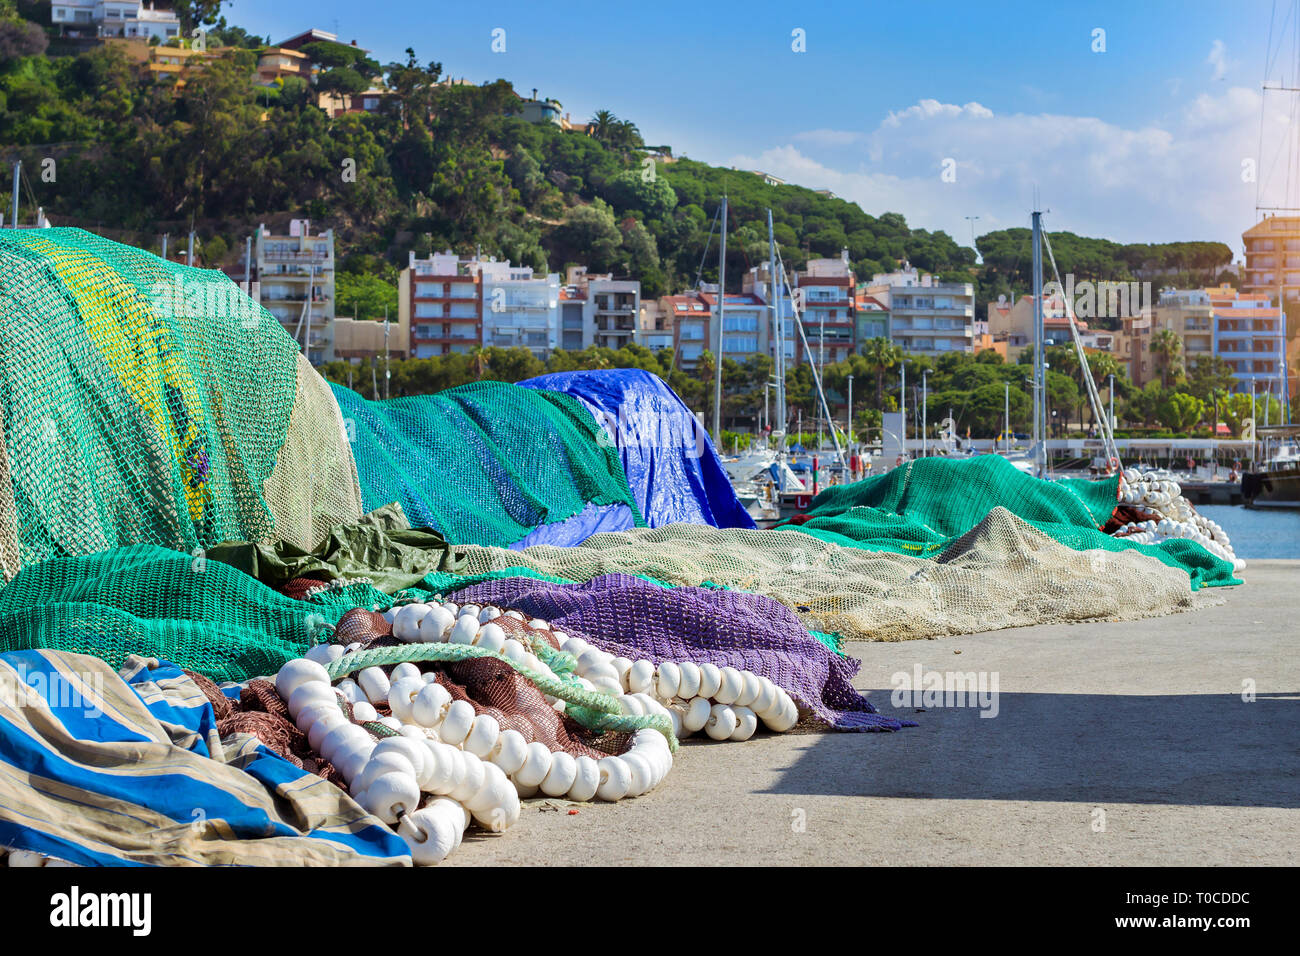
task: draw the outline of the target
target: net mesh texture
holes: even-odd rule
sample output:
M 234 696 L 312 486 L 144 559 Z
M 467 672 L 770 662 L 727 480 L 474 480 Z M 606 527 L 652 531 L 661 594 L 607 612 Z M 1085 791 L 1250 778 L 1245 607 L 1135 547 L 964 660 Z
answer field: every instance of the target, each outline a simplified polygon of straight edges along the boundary
M 44 648 L 95 655 L 118 669 L 132 653 L 164 659 L 220 682 L 273 674 L 288 660 L 302 655 L 343 612 L 337 608 L 313 605 L 286 597 L 228 565 L 150 545 L 137 545 L 96 555 L 56 557 L 21 570 L 0 592 L 0 652 Z
M 591 505 L 626 505 L 638 526 L 643 523 L 616 449 L 587 409 L 566 395 L 484 380 L 438 393 L 372 402 L 343 387 L 332 386 L 352 443 L 366 511 L 397 501 L 413 525 L 434 528 L 452 542 L 505 546 L 521 540 L 537 527 L 570 518 Z
M 1047 482 L 1021 472 L 999 455 L 984 455 L 969 459 L 921 458 L 881 475 L 822 491 L 791 527 L 833 543 L 926 557 L 943 552 L 982 521 L 995 507 L 1005 508 L 1051 538 L 1077 551 L 1100 549 L 1117 552 L 1133 549 L 1188 573 L 1191 588 L 1240 584 L 1230 564 L 1191 540 L 1173 539 L 1157 545 L 1140 545 L 1102 532 L 1117 507 L 1118 475 L 1103 480 L 1065 479 Z
M 457 549 L 464 559 L 457 571 L 476 575 L 520 567 L 553 580 L 584 582 L 605 574 L 637 574 L 675 585 L 712 585 L 765 595 L 793 610 L 806 627 L 835 633 L 847 640 L 895 640 L 941 636 L 1032 624 L 1105 619 L 1136 619 L 1195 607 L 1187 573 L 1134 550 L 1075 550 L 1060 543 L 1000 506 L 932 558 L 840 545 L 794 529 L 752 531 L 681 525 L 596 535 L 574 548 L 537 546 L 519 551 L 469 547 Z
M 303 541 L 318 533 L 313 525 L 360 515 L 355 489 L 349 501 L 345 485 L 355 474 L 336 409 L 322 404 L 323 386 L 301 387 L 317 376 L 299 363 L 298 348 L 275 320 L 220 272 L 188 268 L 74 228 L 0 231 L 0 566 L 4 578 L 49 556 L 100 552 L 120 545 L 155 544 L 186 552 L 225 540 L 265 540 L 275 535 L 280 506 L 288 534 Z M 297 460 L 278 461 L 293 414 L 304 432 L 290 447 Z M 332 505 L 313 494 L 312 482 L 341 503 Z M 263 493 L 274 472 L 270 500 Z

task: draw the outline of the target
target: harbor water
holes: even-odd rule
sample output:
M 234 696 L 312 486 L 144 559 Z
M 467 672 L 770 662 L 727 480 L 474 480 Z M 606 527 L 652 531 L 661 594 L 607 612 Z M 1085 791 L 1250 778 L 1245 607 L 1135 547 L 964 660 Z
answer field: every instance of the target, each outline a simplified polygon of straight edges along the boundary
M 1197 511 L 1220 524 L 1231 539 L 1233 549 L 1238 557 L 1248 561 L 1252 559 L 1300 559 L 1300 509 L 1271 508 L 1267 509 L 1249 509 L 1241 506 L 1219 505 L 1197 506 Z

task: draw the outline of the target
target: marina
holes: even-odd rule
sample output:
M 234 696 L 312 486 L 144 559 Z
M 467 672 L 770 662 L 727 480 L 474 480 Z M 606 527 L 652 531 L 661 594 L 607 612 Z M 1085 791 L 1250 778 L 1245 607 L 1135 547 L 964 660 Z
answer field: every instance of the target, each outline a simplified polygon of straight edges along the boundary
M 799 13 L 722 4 L 684 11 L 618 4 L 550 11 L 513 0 L 440 18 L 405 0 L 356 9 L 332 0 L 233 5 L 229 0 L 0 0 L 0 705 L 0 872 L 42 868 L 39 879 L 11 879 L 14 921 L 190 939 L 203 886 L 178 871 L 204 867 L 207 880 L 284 883 L 324 900 L 345 866 L 422 903 L 419 942 L 446 944 L 439 878 L 474 893 L 524 869 L 689 867 L 856 868 L 888 886 L 910 928 L 936 896 L 892 889 L 929 879 L 953 911 L 936 938 L 958 943 L 969 924 L 1016 941 L 1036 916 L 1070 932 L 1151 927 L 1243 930 L 1276 914 L 1245 868 L 1291 866 L 1300 848 L 1295 600 L 1300 544 L 1300 0 L 1224 14 L 1209 1 L 1099 4 L 1085 22 L 1069 5 L 889 12 L 835 3 Z M 241 919 L 233 935 L 289 946 L 299 930 L 278 913 Z M 367 947 L 411 934 L 345 918 Z M 1074 866 L 1096 867 L 1084 891 L 1056 879 Z

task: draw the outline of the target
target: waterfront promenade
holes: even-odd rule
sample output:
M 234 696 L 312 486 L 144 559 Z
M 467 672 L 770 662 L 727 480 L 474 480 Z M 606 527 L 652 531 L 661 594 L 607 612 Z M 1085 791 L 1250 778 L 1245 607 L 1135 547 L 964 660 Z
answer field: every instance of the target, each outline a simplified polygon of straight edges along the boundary
M 974 708 L 906 709 L 920 726 L 894 734 L 795 734 L 758 737 L 740 746 L 694 741 L 682 747 L 666 785 L 632 802 L 573 806 L 556 801 L 526 804 L 525 823 L 497 837 L 470 834 L 447 865 L 528 863 L 569 864 L 1075 864 L 1213 865 L 1292 864 L 1300 843 L 1300 781 L 1295 753 L 1300 734 L 1300 655 L 1296 654 L 1300 561 L 1250 561 L 1242 587 L 1209 593 L 1215 604 L 1190 613 L 1133 622 L 1038 626 L 927 641 L 849 646 L 864 665 L 856 682 L 884 712 L 899 713 L 890 704 L 891 675 L 904 670 L 987 672 L 999 675 L 998 717 L 982 719 Z M 1246 681 L 1253 681 L 1254 702 L 1242 701 Z

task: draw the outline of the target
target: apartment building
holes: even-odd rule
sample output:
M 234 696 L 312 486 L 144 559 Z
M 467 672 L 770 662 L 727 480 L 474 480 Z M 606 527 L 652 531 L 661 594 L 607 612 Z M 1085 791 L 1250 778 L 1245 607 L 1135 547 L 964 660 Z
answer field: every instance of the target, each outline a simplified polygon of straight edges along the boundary
M 906 352 L 936 356 L 953 351 L 972 352 L 974 347 L 974 289 L 971 283 L 946 283 L 905 263 L 901 269 L 891 273 L 876 274 L 865 291 L 886 307 L 889 313 L 890 338 Z M 993 331 L 993 317 L 990 313 L 990 331 Z
M 467 353 L 483 342 L 481 279 L 477 261 L 471 258 L 462 258 L 449 250 L 420 260 L 410 251 L 407 266 L 399 275 L 399 316 L 410 328 L 409 354 L 418 359 L 457 353 Z
M 641 303 L 640 284 L 637 280 L 616 279 L 610 274 L 590 274 L 584 266 L 569 267 L 566 277 L 566 286 L 574 290 L 583 302 L 583 347 L 594 346 L 618 349 L 636 340 Z
M 744 363 L 758 355 L 770 354 L 769 344 L 771 320 L 770 309 L 764 300 L 752 293 L 727 293 L 723 302 L 721 355 L 725 358 Z M 709 328 L 708 348 L 717 351 L 717 333 L 714 324 L 719 296 L 716 291 L 699 293 L 699 298 L 709 312 Z
M 1268 216 L 1244 232 L 1242 237 L 1245 249 L 1245 264 L 1242 273 L 1242 292 L 1266 296 L 1276 302 L 1281 284 L 1285 301 L 1292 302 L 1300 300 L 1300 216 Z
M 855 328 L 854 309 L 855 281 L 848 262 L 848 253 L 845 249 L 839 259 L 809 259 L 804 271 L 796 273 L 795 294 L 802 301 L 803 325 L 808 344 L 808 354 L 802 352 L 802 341 L 796 351 L 796 362 L 813 361 L 820 366 L 845 361 L 855 348 Z
M 636 342 L 651 351 L 672 350 L 674 346 L 673 336 L 672 319 L 660 301 L 656 300 L 642 301 L 640 310 Z
M 751 268 L 742 278 L 742 291 L 755 296 L 766 305 L 768 310 L 764 318 L 767 328 L 767 345 L 764 351 L 775 361 L 777 354 L 771 328 L 772 321 L 771 308 L 773 300 L 773 283 L 769 261 L 765 261 Z M 789 366 L 795 363 L 798 334 L 793 319 L 794 311 L 791 290 L 788 285 L 783 289 L 780 303 L 783 329 L 781 338 L 784 350 L 785 361 Z
M 1194 368 L 1197 363 L 1215 354 L 1213 313 L 1215 308 L 1211 294 L 1214 290 L 1197 289 L 1191 290 L 1166 289 L 1161 291 L 1156 308 L 1152 312 L 1152 326 L 1156 331 L 1168 329 L 1180 338 L 1183 366 L 1189 370 Z M 1235 295 L 1235 289 L 1224 287 L 1229 298 Z M 1224 300 L 1224 290 L 1218 290 L 1220 302 Z
M 1263 293 L 1240 293 L 1228 286 L 1205 290 L 1212 307 L 1214 354 L 1225 361 L 1233 368 L 1237 391 L 1250 392 L 1253 386 L 1260 391 L 1278 392 L 1282 387 L 1285 350 L 1285 323 L 1281 310 Z
M 565 285 L 559 291 L 560 347 L 565 350 L 580 351 L 590 345 L 590 337 L 586 319 L 587 293 L 585 287 Z
M 859 353 L 867 342 L 874 338 L 890 339 L 890 313 L 888 307 L 875 296 L 859 291 L 855 296 L 856 342 Z
M 552 350 L 560 347 L 560 278 L 558 274 L 534 275 L 533 268 L 490 259 L 476 264 L 479 273 L 482 298 L 482 343 L 485 347 L 512 348 L 527 348 L 540 359 L 546 359 Z
M 711 314 L 697 292 L 688 294 L 663 296 L 659 301 L 660 308 L 672 331 L 676 367 L 689 371 L 695 369 L 703 352 L 707 349 L 712 350 L 710 334 L 711 326 Z
M 261 304 L 280 321 L 288 334 L 298 342 L 313 366 L 334 360 L 334 240 L 332 229 L 312 235 L 308 219 L 291 220 L 288 235 L 272 234 L 264 224 L 258 226 L 256 241 L 256 270 Z
M 385 336 L 385 322 L 370 317 L 364 318 L 336 317 L 334 327 L 336 359 L 358 363 L 363 359 L 383 357 L 386 353 L 391 360 L 407 358 L 410 341 L 409 317 L 403 317 L 399 308 L 399 316 L 388 323 L 387 336 Z

